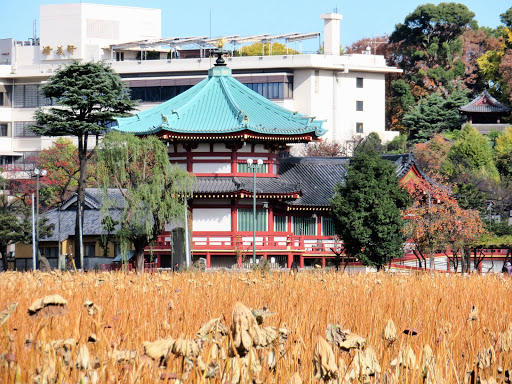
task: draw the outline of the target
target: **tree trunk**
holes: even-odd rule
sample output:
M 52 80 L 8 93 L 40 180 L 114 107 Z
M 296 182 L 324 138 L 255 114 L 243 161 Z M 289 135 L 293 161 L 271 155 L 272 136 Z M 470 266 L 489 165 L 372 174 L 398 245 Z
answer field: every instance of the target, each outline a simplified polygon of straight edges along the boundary
M 133 241 L 134 249 L 134 255 L 136 262 L 136 267 L 137 273 L 143 273 L 144 271 L 144 250 L 147 244 L 147 241 L 143 240 Z
M 8 270 L 7 253 L 7 245 L 2 245 L 0 248 L 0 252 L 2 256 L 2 261 L 3 271 L 7 271 Z
M 80 168 L 78 184 L 77 195 L 78 202 L 76 210 L 75 233 L 74 243 L 75 255 L 75 265 L 77 269 L 82 269 L 80 249 L 80 224 L 82 228 L 83 233 L 84 213 L 84 207 L 87 172 L 87 135 L 78 135 L 78 148 L 79 166 Z M 79 222 L 79 218 L 81 218 L 81 225 Z
M 434 252 L 432 251 L 430 251 L 430 257 L 429 255 L 430 265 L 430 270 L 432 273 L 435 269 L 435 265 Z

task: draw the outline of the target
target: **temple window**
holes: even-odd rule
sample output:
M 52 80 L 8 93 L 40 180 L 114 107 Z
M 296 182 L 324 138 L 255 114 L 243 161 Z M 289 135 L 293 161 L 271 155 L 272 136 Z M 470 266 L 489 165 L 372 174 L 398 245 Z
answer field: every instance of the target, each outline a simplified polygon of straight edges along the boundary
M 253 231 L 253 209 L 238 209 L 237 222 L 238 220 L 238 231 Z M 267 209 L 257 209 L 256 212 L 257 223 L 256 224 L 256 231 L 267 231 Z
M 286 216 L 274 216 L 274 231 L 277 232 L 286 232 L 288 231 L 287 220 L 288 217 Z
M 317 233 L 316 218 L 307 216 L 293 216 L 292 226 L 293 234 L 297 236 L 301 235 L 308 236 L 316 236 Z
M 322 232 L 322 236 L 334 236 L 336 235 L 334 223 L 331 217 L 322 217 L 322 223 L 321 228 Z

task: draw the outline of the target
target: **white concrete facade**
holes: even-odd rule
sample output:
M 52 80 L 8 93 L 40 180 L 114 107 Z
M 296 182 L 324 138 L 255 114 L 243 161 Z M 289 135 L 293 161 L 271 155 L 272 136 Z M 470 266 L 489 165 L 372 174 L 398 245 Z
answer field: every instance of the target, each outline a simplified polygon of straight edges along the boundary
M 33 115 L 38 106 L 44 106 L 44 101 L 33 102 L 38 98 L 38 87 L 62 65 L 73 60 L 106 60 L 132 89 L 139 87 L 164 87 L 171 84 L 192 86 L 205 77 L 214 60 L 207 58 L 181 59 L 167 60 L 165 53 L 160 53 L 161 60 L 136 60 L 138 49 L 127 49 L 117 55 L 109 47 L 120 43 L 161 37 L 161 10 L 155 9 L 85 4 L 41 5 L 41 35 L 39 41 L 17 42 L 9 38 L 0 39 L 0 91 L 3 101 L 0 105 L 0 159 L 5 159 L 8 154 L 35 152 L 50 146 L 54 139 L 34 137 L 24 127 L 34 120 Z M 372 132 L 377 132 L 383 141 L 388 141 L 398 133 L 385 130 L 385 74 L 400 70 L 386 66 L 384 57 L 367 54 L 340 55 L 335 46 L 339 47 L 339 23 L 342 15 L 328 14 L 322 16 L 325 22 L 324 39 L 325 54 L 306 54 L 271 56 L 231 57 L 226 59 L 228 66 L 233 70 L 234 76 L 244 83 L 271 83 L 290 88 L 290 92 L 279 98 L 268 97 L 285 108 L 325 121 L 324 126 L 328 131 L 323 140 L 350 141 L 355 136 L 363 137 Z M 138 106 L 141 110 L 154 106 L 154 102 L 145 101 Z M 357 110 L 358 102 L 362 102 L 362 111 Z

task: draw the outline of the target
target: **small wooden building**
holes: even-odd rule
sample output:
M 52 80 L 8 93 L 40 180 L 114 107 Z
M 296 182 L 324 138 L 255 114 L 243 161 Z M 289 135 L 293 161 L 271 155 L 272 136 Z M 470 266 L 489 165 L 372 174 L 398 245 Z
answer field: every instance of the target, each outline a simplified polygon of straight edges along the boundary
M 510 124 L 503 124 L 502 122 L 503 118 L 509 116 L 511 112 L 511 108 L 507 107 L 491 96 L 487 90 L 483 92 L 469 103 L 459 108 L 460 113 L 467 116 L 468 122 L 477 128 L 480 133 L 485 134 L 489 133 L 491 130 L 502 131 Z

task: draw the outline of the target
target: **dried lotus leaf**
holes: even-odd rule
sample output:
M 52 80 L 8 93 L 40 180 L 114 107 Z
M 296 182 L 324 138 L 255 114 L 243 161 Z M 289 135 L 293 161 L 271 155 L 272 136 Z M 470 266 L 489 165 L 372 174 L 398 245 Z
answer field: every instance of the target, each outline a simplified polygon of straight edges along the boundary
M 381 372 L 381 368 L 378 361 L 376 354 L 372 347 L 368 346 L 364 351 L 359 350 L 357 351 L 353 360 L 354 370 L 357 377 L 362 377 L 364 382 L 369 382 L 370 378 Z
M 207 323 L 203 324 L 196 334 L 200 338 L 205 338 L 212 333 L 214 340 L 219 340 L 219 336 L 223 337 L 223 336 L 227 335 L 229 331 L 227 327 L 222 323 L 221 318 L 213 318 L 215 319 L 210 319 Z
M 315 379 L 327 381 L 335 379 L 338 377 L 338 369 L 335 360 L 334 354 L 331 347 L 323 337 L 318 336 L 315 344 L 313 356 L 314 375 Z
M 97 305 L 93 302 L 89 300 L 85 300 L 84 305 L 84 306 L 87 310 L 89 315 L 92 316 L 93 316 L 101 312 L 101 307 Z
M 67 301 L 62 296 L 58 295 L 51 295 L 37 300 L 28 308 L 28 312 L 30 316 L 35 318 L 44 317 L 49 317 L 53 316 L 62 315 L 68 312 Z
M 0 325 L 3 325 L 9 318 L 15 310 L 17 308 L 18 304 L 17 302 L 13 302 L 13 303 L 6 305 L 2 311 L 0 311 Z
M 397 338 L 396 329 L 395 325 L 392 319 L 389 319 L 383 331 L 382 338 L 390 345 L 395 342 Z
M 364 349 L 367 340 L 360 336 L 353 333 L 349 330 L 343 330 L 339 325 L 335 324 L 328 324 L 326 331 L 326 340 L 333 343 L 338 346 L 341 350 L 345 351 L 349 351 L 351 349 Z
M 201 353 L 204 343 L 202 340 L 198 340 L 176 339 L 172 347 L 171 352 L 176 355 L 181 356 L 188 358 L 192 360 L 198 357 Z
M 255 339 L 259 340 L 259 336 L 261 332 L 256 320 L 248 308 L 238 301 L 234 306 L 232 314 L 232 321 L 230 329 L 234 346 L 240 356 L 245 356 L 253 347 Z
M 171 338 L 167 339 L 163 339 L 150 342 L 144 342 L 142 343 L 144 354 L 148 356 L 154 360 L 164 364 L 166 363 L 170 356 L 175 340 Z

